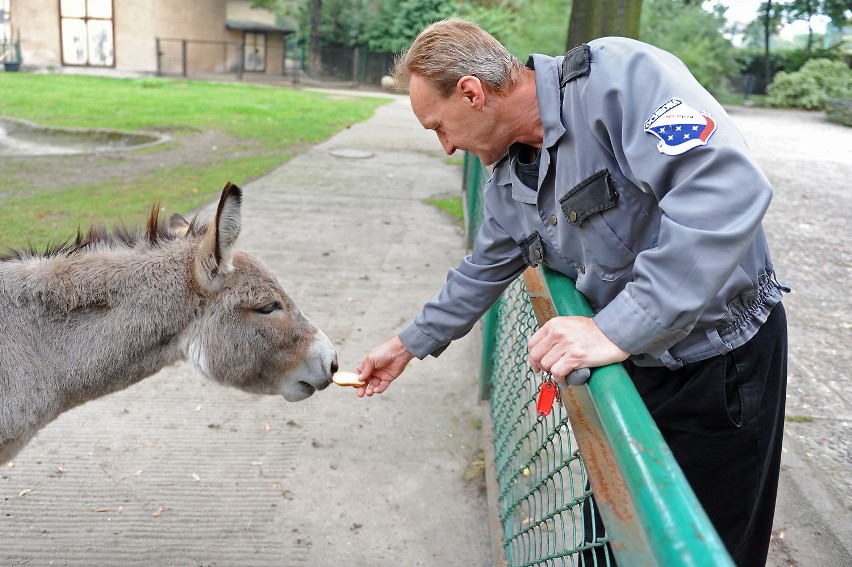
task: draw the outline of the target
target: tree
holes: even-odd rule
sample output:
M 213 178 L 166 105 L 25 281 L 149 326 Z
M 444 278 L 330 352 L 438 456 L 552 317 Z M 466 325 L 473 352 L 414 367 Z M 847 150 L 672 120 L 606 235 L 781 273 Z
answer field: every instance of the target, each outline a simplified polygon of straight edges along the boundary
M 808 22 L 808 34 L 806 46 L 806 51 L 811 52 L 814 39 L 814 33 L 811 24 L 811 19 L 815 16 L 820 15 L 822 11 L 822 3 L 818 0 L 793 0 L 792 2 L 783 5 L 783 8 L 787 22 L 791 23 L 798 20 L 802 20 Z
M 852 23 L 852 0 L 822 0 L 822 13 L 830 18 L 832 25 L 838 29 L 843 29 Z
M 671 52 L 680 58 L 700 83 L 711 92 L 719 92 L 728 76 L 739 74 L 732 43 L 721 32 L 726 27 L 725 7 L 719 3 L 715 5 L 712 12 L 705 10 L 700 2 L 677 2 L 670 0 L 643 0 L 640 34 L 639 39 Z
M 456 0 L 456 12 L 458 16 L 474 22 L 497 38 L 512 53 L 523 62 L 531 52 L 552 55 L 560 55 L 564 53 L 567 34 L 566 22 L 570 13 L 571 0 Z
M 320 75 L 322 70 L 320 25 L 321 21 L 323 0 L 311 0 L 310 15 L 310 26 L 308 50 L 308 73 L 316 76 Z
M 772 34 L 777 34 L 780 29 L 783 10 L 777 3 L 773 3 L 772 0 L 768 0 L 761 4 L 758 12 L 763 32 L 764 48 L 764 79 L 767 85 L 771 82 L 772 74 L 772 69 L 770 57 L 770 38 Z
M 408 46 L 419 32 L 428 25 L 440 19 L 452 16 L 457 8 L 454 0 L 382 0 L 376 24 L 365 32 L 366 45 L 371 49 L 378 51 L 396 52 Z
M 596 38 L 615 35 L 635 38 L 639 37 L 642 0 L 574 0 L 568 27 L 567 48 L 569 49 Z

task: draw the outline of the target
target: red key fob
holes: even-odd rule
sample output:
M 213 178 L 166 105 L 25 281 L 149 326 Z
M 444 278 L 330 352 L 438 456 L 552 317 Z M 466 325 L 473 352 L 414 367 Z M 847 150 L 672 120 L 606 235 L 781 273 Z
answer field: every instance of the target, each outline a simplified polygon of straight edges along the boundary
M 545 416 L 549 415 L 551 411 L 558 394 L 558 389 L 555 383 L 551 381 L 546 381 L 541 384 L 537 402 L 537 412 L 539 416 Z

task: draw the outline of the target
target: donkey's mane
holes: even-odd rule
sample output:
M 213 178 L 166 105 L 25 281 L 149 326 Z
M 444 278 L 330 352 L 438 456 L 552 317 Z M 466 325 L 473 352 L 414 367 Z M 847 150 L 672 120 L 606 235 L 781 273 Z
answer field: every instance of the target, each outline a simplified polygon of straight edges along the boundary
M 156 247 L 173 240 L 203 235 L 206 224 L 197 222 L 196 215 L 184 230 L 174 230 L 167 221 L 159 221 L 160 206 L 157 202 L 152 209 L 144 230 L 139 227 L 131 228 L 120 225 L 108 231 L 101 225 L 92 225 L 84 232 L 79 228 L 73 242 L 70 238 L 60 243 L 49 243 L 44 250 L 38 250 L 30 242 L 27 248 L 12 251 L 4 255 L 0 255 L 0 262 L 25 259 L 65 257 L 86 252 L 96 246 L 110 248 L 132 248 L 140 244 Z

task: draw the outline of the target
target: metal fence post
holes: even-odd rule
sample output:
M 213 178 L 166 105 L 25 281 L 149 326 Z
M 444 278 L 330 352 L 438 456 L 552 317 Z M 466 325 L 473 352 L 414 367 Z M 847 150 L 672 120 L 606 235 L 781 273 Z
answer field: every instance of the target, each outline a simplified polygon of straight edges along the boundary
M 487 311 L 482 319 L 482 347 L 480 373 L 480 400 L 486 400 L 490 399 L 493 386 L 494 355 L 497 337 L 497 330 L 499 322 L 499 312 L 501 301 L 499 298 L 496 303 Z
M 187 51 L 187 40 L 181 40 L 181 56 L 182 76 L 187 78 L 188 74 L 188 67 L 187 62 L 188 58 Z
M 467 249 L 471 249 L 475 240 L 477 231 L 482 218 L 481 203 L 482 186 L 484 182 L 482 174 L 484 169 L 479 159 L 465 151 L 463 170 L 463 189 L 465 220 L 465 237 Z
M 245 62 L 245 43 L 237 43 L 238 57 L 239 60 L 237 68 L 237 76 L 238 80 L 242 81 L 243 77 L 244 68 Z
M 359 84 L 360 74 L 360 66 L 361 62 L 360 53 L 360 48 L 356 46 L 353 48 L 352 57 L 352 80 L 353 84 L 357 86 Z

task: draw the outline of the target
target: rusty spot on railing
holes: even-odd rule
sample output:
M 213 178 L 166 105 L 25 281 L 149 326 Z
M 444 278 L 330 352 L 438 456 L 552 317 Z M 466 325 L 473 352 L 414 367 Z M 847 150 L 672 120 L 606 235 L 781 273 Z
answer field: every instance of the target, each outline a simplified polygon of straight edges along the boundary
M 600 422 L 589 395 L 587 385 L 562 388 L 560 394 L 562 402 L 568 414 L 574 435 L 580 448 L 584 464 L 591 480 L 595 500 L 598 506 L 607 507 L 621 521 L 629 525 L 635 521 L 635 511 L 633 502 L 611 447 L 603 436 Z M 539 270 L 528 267 L 523 276 L 539 328 L 558 314 Z

